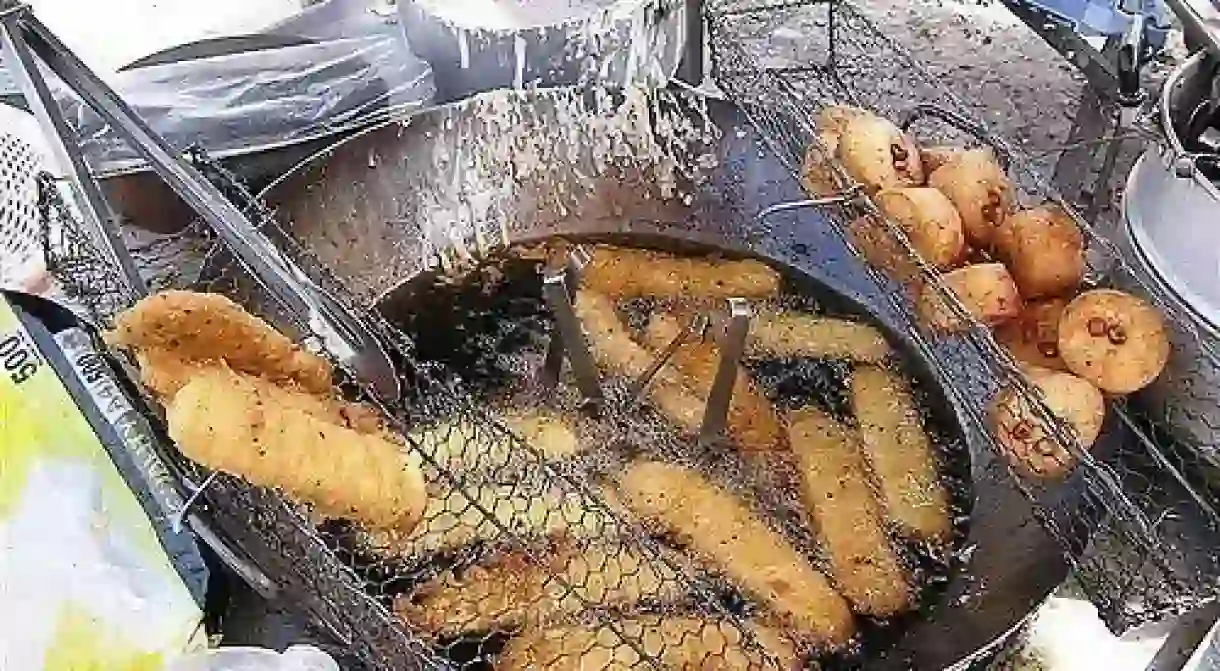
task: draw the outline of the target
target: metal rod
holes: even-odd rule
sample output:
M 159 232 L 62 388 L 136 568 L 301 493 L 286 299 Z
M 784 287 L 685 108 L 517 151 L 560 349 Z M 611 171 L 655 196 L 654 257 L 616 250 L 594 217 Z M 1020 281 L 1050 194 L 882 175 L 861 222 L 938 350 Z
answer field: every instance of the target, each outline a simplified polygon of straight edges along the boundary
M 540 377 L 541 386 L 543 390 L 553 390 L 558 384 L 561 377 L 564 359 L 564 347 L 562 338 L 552 338 L 548 346 Z M 591 261 L 591 256 L 583 247 L 577 247 L 568 256 L 565 272 L 565 283 L 568 294 L 570 300 L 574 301 L 583 275 L 584 267 Z
M 703 83 L 704 75 L 705 55 L 704 51 L 705 29 L 703 10 L 703 0 L 685 0 L 685 44 L 683 58 L 679 65 L 678 72 L 678 78 L 693 86 L 698 86 Z
M 567 359 L 570 363 L 578 387 L 587 402 L 600 402 L 603 398 L 599 375 L 579 320 L 575 313 L 572 295 L 568 289 L 565 272 L 560 272 L 544 278 L 544 296 L 555 317 L 559 335 Z
M 1220 602 L 1212 602 L 1180 617 L 1173 625 L 1166 639 L 1146 668 L 1146 671 L 1183 671 L 1205 641 L 1220 617 Z M 1208 671 L 1208 667 L 1200 667 L 1200 671 Z
M 659 354 L 644 372 L 635 380 L 629 388 L 633 404 L 638 404 L 643 398 L 652 382 L 661 369 L 665 366 L 681 346 L 688 341 L 692 336 L 705 334 L 710 325 L 710 319 L 705 315 L 696 315 L 686 327 L 681 330 Z
M 699 438 L 701 443 L 714 442 L 723 435 L 727 424 L 727 418 L 740 363 L 744 355 L 746 341 L 749 334 L 752 312 L 748 302 L 740 298 L 729 299 L 729 319 L 723 340 L 720 344 L 720 362 L 707 401 L 701 426 Z
M 67 123 L 58 104 L 42 76 L 30 47 L 26 42 L 19 23 L 28 13 L 28 7 L 19 6 L 6 13 L 0 23 L 0 39 L 4 49 L 18 64 L 8 69 L 18 82 L 28 105 L 38 120 L 60 163 L 68 169 L 80 212 L 95 242 L 101 246 L 103 252 L 121 273 L 135 296 L 147 295 L 147 287 L 139 273 L 134 260 L 122 240 L 116 220 L 76 142 L 67 140 L 75 137 L 75 132 Z
M 240 556 L 233 550 L 211 529 L 209 525 L 195 514 L 187 516 L 187 521 L 191 528 L 207 546 L 211 548 L 222 562 L 256 592 L 265 599 L 271 600 L 277 598 L 279 591 L 279 586 L 254 564 Z
M 842 204 L 856 199 L 860 192 L 858 187 L 853 187 L 849 191 L 833 196 L 805 199 L 775 204 L 764 209 L 756 216 L 760 220 L 781 212 L 817 207 Z

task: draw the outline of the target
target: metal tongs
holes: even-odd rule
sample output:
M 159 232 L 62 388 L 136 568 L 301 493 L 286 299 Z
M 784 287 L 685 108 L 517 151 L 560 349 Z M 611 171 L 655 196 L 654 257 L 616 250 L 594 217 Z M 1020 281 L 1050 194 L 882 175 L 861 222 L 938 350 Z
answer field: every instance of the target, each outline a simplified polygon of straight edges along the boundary
M 647 394 L 651 384 L 684 343 L 711 338 L 719 347 L 719 361 L 702 417 L 698 438 L 701 445 L 709 445 L 723 440 L 733 393 L 749 333 L 752 311 L 747 300 L 740 298 L 728 299 L 724 313 L 696 315 L 658 355 L 638 378 L 632 381 L 627 409 L 636 407 Z M 600 406 L 605 399 L 596 362 L 576 312 L 574 302 L 582 277 L 582 271 L 592 256 L 579 246 L 570 255 L 564 268 L 547 274 L 543 279 L 544 297 L 556 320 L 557 337 L 552 340 L 542 371 L 544 389 L 549 390 L 558 384 L 564 360 L 569 362 L 575 382 L 588 406 Z
M 37 60 L 41 62 L 120 134 L 168 185 L 211 227 L 243 266 L 285 307 L 288 314 L 305 324 L 326 351 L 355 373 L 383 402 L 397 401 L 402 389 L 387 352 L 373 332 L 337 300 L 310 280 L 295 263 L 281 253 L 250 219 L 128 107 L 119 96 L 91 71 L 23 3 L 0 0 L 0 40 L 32 111 L 36 114 L 61 162 L 69 168 L 84 222 L 111 261 L 122 271 L 134 296 L 148 292 L 122 240 L 101 190 L 82 155 L 74 134 L 53 96 Z

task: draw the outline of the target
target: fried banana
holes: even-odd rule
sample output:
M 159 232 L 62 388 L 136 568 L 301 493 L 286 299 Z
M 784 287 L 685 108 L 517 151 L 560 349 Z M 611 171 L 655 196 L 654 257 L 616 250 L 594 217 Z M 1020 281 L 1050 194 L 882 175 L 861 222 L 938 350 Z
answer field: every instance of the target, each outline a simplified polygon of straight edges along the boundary
M 255 377 L 239 374 L 220 364 L 202 368 L 175 395 L 165 410 L 169 433 L 185 456 L 210 468 L 236 475 L 258 486 L 278 488 L 295 499 L 309 503 L 322 515 L 353 520 L 372 528 L 405 533 L 417 526 L 428 499 L 421 469 L 402 447 L 382 433 L 363 434 L 312 413 L 313 397 L 303 391 L 281 388 Z
M 840 358 L 866 363 L 880 363 L 892 350 L 884 335 L 877 328 L 862 323 L 793 311 L 766 311 L 752 319 L 747 351 L 751 356 L 782 357 Z
M 327 422 L 332 422 L 364 434 L 383 433 L 384 423 L 376 410 L 363 405 L 340 400 L 329 394 L 305 393 L 301 390 L 256 378 L 252 382 L 265 394 L 285 408 L 294 408 Z M 144 350 L 138 350 L 136 355 L 141 381 L 163 401 L 169 400 L 201 370 L 216 365 L 185 360 L 173 352 L 159 348 L 151 348 Z
M 680 671 L 701 670 L 767 670 L 780 671 L 802 668 L 794 645 L 777 631 L 751 622 L 743 626 L 753 635 L 746 639 L 742 626 L 726 619 L 689 617 L 641 616 L 593 626 L 574 625 L 529 629 L 512 639 L 498 658 L 496 668 L 502 671 L 533 669 L 584 671 L 593 669 L 620 671 L 655 667 L 649 660 L 659 660 L 661 667 Z M 647 655 L 647 659 L 641 658 L 640 651 Z
M 727 419 L 729 433 L 744 451 L 761 452 L 782 449 L 784 441 L 782 422 L 774 406 L 755 386 L 746 370 L 739 368 L 734 386 Z M 705 398 L 711 391 L 720 363 L 720 349 L 712 342 L 689 342 L 677 347 L 672 360 L 684 376 L 686 385 Z M 676 318 L 663 314 L 653 314 L 646 332 L 649 345 L 658 350 L 664 350 L 683 330 Z
M 235 371 L 266 378 L 276 382 L 292 382 L 313 393 L 331 394 L 332 366 L 323 358 L 307 351 L 223 295 L 182 291 L 163 291 L 144 298 L 116 318 L 115 329 L 106 336 L 109 343 L 115 346 L 137 350 L 161 349 L 175 354 L 187 362 L 224 362 Z
M 923 426 L 916 403 L 906 382 L 893 372 L 872 366 L 859 366 L 853 373 L 850 385 L 852 404 L 860 429 L 861 441 L 867 461 L 880 489 L 881 499 L 889 517 L 905 535 L 922 541 L 944 541 L 952 532 L 952 522 L 947 492 L 939 478 L 937 461 L 930 438 Z
M 423 585 L 411 594 L 397 600 L 395 610 L 402 619 L 416 629 L 438 638 L 452 638 L 467 634 L 500 631 L 574 617 L 591 607 L 630 608 L 645 602 L 672 604 L 683 598 L 687 590 L 672 562 L 679 560 L 676 554 L 653 555 L 638 547 L 615 543 L 596 543 L 583 548 L 564 549 L 554 555 L 536 560 L 520 550 L 501 556 L 486 564 L 455 572 L 447 572 Z
M 474 493 L 452 488 L 443 495 L 430 497 L 421 522 L 410 534 L 398 535 L 388 533 L 376 534 L 371 538 L 374 544 L 404 557 L 420 557 L 447 552 L 478 543 L 491 543 L 511 537 L 586 539 L 617 535 L 619 524 L 613 516 L 602 511 L 584 494 L 564 491 L 546 485 L 500 485 L 483 483 L 470 488 Z
M 411 436 L 439 467 L 451 472 L 478 473 L 494 476 L 510 468 L 516 460 L 529 464 L 533 459 L 508 438 L 464 421 L 449 422 L 412 432 Z M 572 428 L 561 418 L 539 412 L 525 412 L 505 415 L 500 418 L 506 426 L 538 451 L 544 460 L 559 461 L 577 455 L 584 449 Z
M 617 299 L 640 297 L 654 297 L 673 300 L 686 299 L 715 300 L 733 298 L 767 298 L 779 294 L 781 282 L 779 273 L 763 263 L 753 260 L 736 261 L 681 257 L 653 251 L 598 245 L 584 271 L 582 284 L 590 289 Z
M 885 530 L 883 512 L 869 481 L 867 469 L 856 433 L 825 413 L 814 409 L 805 409 L 790 416 L 790 448 L 799 461 L 804 502 L 814 520 L 830 563 L 831 573 L 838 586 L 857 612 L 882 617 L 892 616 L 908 609 L 911 604 L 911 589 L 892 543 Z
M 642 462 L 630 466 L 622 476 L 620 482 L 625 503 L 639 515 L 660 525 L 702 554 L 712 565 L 765 604 L 787 624 L 825 644 L 837 646 L 846 642 L 854 632 L 853 616 L 847 602 L 793 545 L 754 514 L 736 497 L 689 468 L 655 462 Z
M 616 313 L 613 302 L 605 295 L 590 290 L 580 290 L 577 296 L 575 311 L 586 332 L 592 352 L 599 366 L 609 373 L 633 379 L 643 376 L 657 355 L 633 340 Z M 701 425 L 705 404 L 682 383 L 681 379 L 672 369 L 662 368 L 656 375 L 648 389 L 648 398 L 668 418 L 688 433 L 697 433 Z

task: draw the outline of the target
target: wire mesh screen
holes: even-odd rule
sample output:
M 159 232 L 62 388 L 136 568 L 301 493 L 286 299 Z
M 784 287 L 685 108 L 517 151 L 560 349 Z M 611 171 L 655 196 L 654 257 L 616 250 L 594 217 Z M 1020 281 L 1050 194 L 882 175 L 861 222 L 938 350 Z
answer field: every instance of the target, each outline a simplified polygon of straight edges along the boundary
M 817 118 L 828 105 L 858 105 L 895 121 L 928 146 L 989 146 L 1005 166 L 1025 208 L 1050 201 L 1067 211 L 1083 232 L 1089 250 L 1085 286 L 1141 286 L 1114 245 L 1079 218 L 1029 166 L 1030 161 L 979 123 L 962 103 L 849 4 L 836 2 L 755 3 L 719 2 L 710 7 L 715 78 L 731 99 L 741 105 L 794 176 L 810 184 L 811 167 L 826 166 L 832 190 L 845 191 L 854 183 L 824 143 L 826 127 Z M 1082 583 L 1111 627 L 1120 630 L 1172 612 L 1188 609 L 1216 595 L 1218 574 L 1209 548 L 1214 546 L 1217 520 L 1197 456 L 1150 430 L 1125 401 L 1115 398 L 1095 450 L 1079 450 L 1076 440 L 1054 441 L 1073 447 L 1065 452 L 1044 451 L 1047 472 L 1030 474 L 1027 467 L 1014 471 L 1013 478 L 1035 505 L 1037 514 L 1071 558 Z M 934 266 L 916 252 L 911 239 L 868 200 L 860 198 L 847 207 L 827 209 L 844 238 L 874 263 L 873 276 L 894 300 L 894 309 L 934 352 L 976 425 L 994 437 L 997 428 L 993 400 L 1002 393 L 1045 423 L 1043 439 L 1069 435 L 1065 421 L 1047 411 L 1045 394 L 1028 383 L 1020 365 L 977 318 L 968 314 Z M 929 330 L 910 307 L 916 298 L 935 301 L 971 326 L 947 338 Z M 1165 300 L 1156 306 L 1176 331 L 1195 334 L 1189 318 Z M 1048 482 L 1040 476 L 1075 461 L 1083 463 L 1067 480 Z M 874 217 L 880 241 L 859 236 L 861 217 Z M 1216 353 L 1210 345 L 1201 342 L 1203 365 L 1214 365 Z M 779 40 L 774 37 L 782 31 L 800 32 L 801 40 Z M 1159 288 L 1143 286 L 1145 295 L 1164 296 Z M 1004 442 L 996 441 L 997 453 L 1004 454 Z

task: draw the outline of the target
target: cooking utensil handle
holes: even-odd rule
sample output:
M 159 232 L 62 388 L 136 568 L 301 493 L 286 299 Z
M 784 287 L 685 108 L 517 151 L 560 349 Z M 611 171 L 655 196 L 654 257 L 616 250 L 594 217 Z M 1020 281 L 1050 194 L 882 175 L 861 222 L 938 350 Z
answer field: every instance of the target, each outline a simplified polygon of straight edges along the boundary
M 65 138 L 74 137 L 74 132 L 65 119 L 59 105 L 42 76 L 19 23 L 29 9 L 19 6 L 7 9 L 0 24 L 0 41 L 4 50 L 19 65 L 8 69 L 18 81 L 27 103 L 40 123 L 61 164 L 69 170 L 80 213 L 95 242 L 99 243 L 108 259 L 122 274 L 132 293 L 137 297 L 147 294 L 147 287 L 138 271 L 134 260 L 122 239 L 114 217 L 98 184 L 75 142 L 68 142 Z
M 1014 153 L 1010 145 L 1004 140 L 994 135 L 986 125 L 956 112 L 931 104 L 918 104 L 909 114 L 900 126 L 904 131 L 908 131 L 917 122 L 925 118 L 932 118 L 943 122 L 972 136 L 979 141 L 987 144 L 992 148 L 1005 171 L 1012 165 Z

